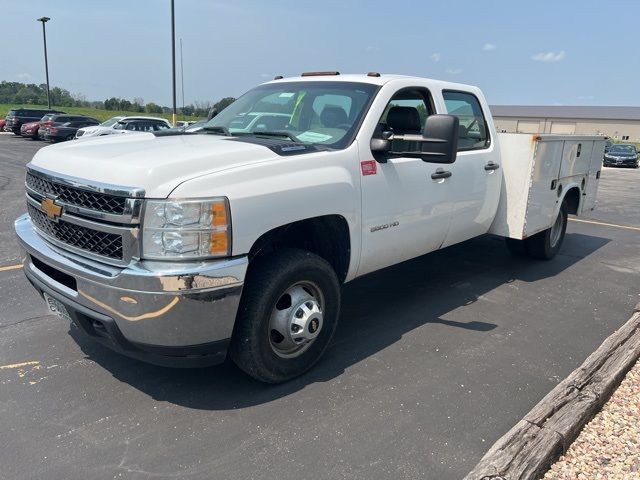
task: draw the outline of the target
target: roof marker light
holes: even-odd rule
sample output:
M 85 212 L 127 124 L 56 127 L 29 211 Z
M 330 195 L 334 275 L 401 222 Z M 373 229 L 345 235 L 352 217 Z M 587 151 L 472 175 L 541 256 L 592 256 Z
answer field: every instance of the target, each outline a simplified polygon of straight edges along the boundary
M 303 77 L 312 76 L 334 76 L 339 75 L 341 74 L 337 71 L 314 71 L 310 72 L 304 72 L 300 75 Z

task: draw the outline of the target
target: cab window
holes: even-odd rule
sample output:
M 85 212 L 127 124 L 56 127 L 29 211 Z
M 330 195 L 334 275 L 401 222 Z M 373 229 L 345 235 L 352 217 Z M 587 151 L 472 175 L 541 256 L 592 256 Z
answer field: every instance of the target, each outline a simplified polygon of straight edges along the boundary
M 419 135 L 423 133 L 427 116 L 431 115 L 433 111 L 430 95 L 426 89 L 418 88 L 409 88 L 397 92 L 388 103 L 377 125 L 374 136 L 381 139 L 383 132 L 392 132 L 395 136 L 404 135 Z M 391 143 L 391 153 L 401 154 L 405 152 L 421 152 L 421 142 L 401 139 L 393 139 Z
M 458 151 L 481 149 L 488 148 L 490 141 L 487 123 L 478 100 L 473 94 L 465 92 L 449 91 L 444 91 L 443 96 L 448 114 L 453 115 L 458 117 L 460 122 L 458 138 Z

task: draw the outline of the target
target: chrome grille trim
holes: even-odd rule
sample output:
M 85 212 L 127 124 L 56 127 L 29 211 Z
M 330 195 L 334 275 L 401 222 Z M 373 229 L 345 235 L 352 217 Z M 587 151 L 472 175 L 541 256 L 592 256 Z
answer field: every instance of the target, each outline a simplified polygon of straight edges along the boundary
M 123 259 L 122 236 L 116 234 L 98 231 L 81 226 L 64 220 L 56 221 L 49 219 L 45 213 L 28 204 L 28 212 L 31 218 L 32 223 L 38 230 L 47 235 L 66 245 L 89 253 L 98 255 L 119 261 Z
M 25 182 L 26 191 L 33 197 L 40 200 L 47 197 L 56 199 L 58 204 L 62 205 L 67 212 L 97 220 L 113 223 L 124 224 L 139 224 L 144 191 L 140 188 L 117 186 L 95 182 L 88 183 L 84 180 L 51 172 L 40 168 L 35 168 L 28 164 Z
M 48 219 L 42 208 L 40 199 L 27 192 L 26 198 L 32 222 L 39 234 L 55 245 L 63 249 L 94 260 L 116 266 L 125 266 L 130 264 L 131 260 L 139 257 L 139 229 L 137 225 L 126 226 L 114 225 L 106 223 L 98 222 L 77 216 L 69 212 L 61 202 L 57 202 L 64 206 L 62 214 L 57 220 Z M 101 235 L 113 235 L 119 237 L 121 244 L 121 251 L 118 257 L 101 254 L 99 244 L 94 250 L 83 248 L 73 244 L 74 239 L 56 238 L 55 233 L 55 227 L 48 228 L 49 224 L 41 224 L 42 217 L 36 218 L 39 214 L 44 215 L 45 220 L 52 223 L 63 222 L 77 227 L 79 234 L 87 235 L 94 231 L 98 239 Z M 36 211 L 35 216 L 32 208 Z M 85 246 L 90 244 L 85 242 Z

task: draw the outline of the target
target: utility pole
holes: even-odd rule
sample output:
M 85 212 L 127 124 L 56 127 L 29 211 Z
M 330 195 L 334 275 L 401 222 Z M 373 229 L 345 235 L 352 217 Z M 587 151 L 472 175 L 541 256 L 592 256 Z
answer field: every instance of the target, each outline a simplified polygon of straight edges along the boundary
M 47 93 L 47 97 L 48 109 L 51 109 L 50 86 L 49 83 L 48 64 L 47 51 L 46 38 L 46 34 L 45 23 L 51 19 L 48 17 L 42 17 L 36 20 L 42 22 L 43 35 L 44 49 L 45 69 L 46 77 Z
M 183 121 L 184 119 L 184 109 L 185 105 L 184 86 L 184 80 L 183 59 L 183 49 L 182 38 L 180 38 L 180 52 L 181 74 L 181 82 L 182 104 L 182 109 Z
M 172 60 L 172 83 L 173 87 L 172 91 L 173 107 L 172 114 L 173 125 L 175 128 L 177 121 L 176 96 L 176 71 L 175 38 L 175 17 L 174 0 L 171 0 L 171 38 Z

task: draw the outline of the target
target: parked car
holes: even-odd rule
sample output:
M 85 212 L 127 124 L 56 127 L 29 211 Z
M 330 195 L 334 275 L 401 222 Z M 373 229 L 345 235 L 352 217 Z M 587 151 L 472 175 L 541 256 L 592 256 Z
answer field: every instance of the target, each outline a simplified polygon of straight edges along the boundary
M 127 117 L 121 116 L 114 116 L 96 126 L 89 127 L 85 127 L 78 130 L 76 134 L 76 138 L 79 138 L 83 136 L 90 137 L 95 136 L 99 136 L 99 134 L 102 130 L 100 129 L 112 128 L 114 124 Z
M 609 150 L 604 155 L 603 166 L 627 166 L 637 168 L 640 166 L 638 152 L 636 146 L 631 144 L 616 144 L 611 146 Z
M 100 123 L 97 119 L 85 116 L 77 116 L 59 115 L 51 118 L 51 125 L 46 127 L 44 133 L 44 140 L 55 142 L 67 140 L 72 140 L 76 138 L 76 134 L 79 128 L 81 128 L 100 125 Z
M 45 114 L 56 113 L 60 114 L 65 112 L 55 110 L 43 109 L 14 108 L 9 111 L 5 119 L 6 121 L 5 129 L 12 131 L 15 135 L 20 135 L 20 131 L 22 124 L 37 121 L 39 121 Z
M 277 383 L 296 377 L 311 368 L 328 348 L 339 320 L 341 285 L 369 273 L 487 233 L 503 236 L 509 249 L 546 261 L 554 257 L 562 246 L 569 214 L 580 215 L 594 209 L 605 142 L 601 136 L 497 134 L 484 93 L 477 87 L 409 76 L 308 74 L 301 77 L 270 82 L 250 90 L 194 134 L 176 130 L 102 142 L 83 141 L 40 148 L 26 168 L 27 213 L 16 220 L 15 229 L 25 251 L 24 272 L 54 314 L 71 321 L 92 338 L 125 355 L 163 365 L 198 366 L 223 362 L 227 355 L 245 372 L 263 382 Z M 288 113 L 289 122 L 283 131 L 233 129 L 232 122 L 253 112 Z
M 6 120 L 4 119 L 0 119 L 0 132 L 4 132 L 5 127 L 6 123 Z
M 114 117 L 103 123 L 98 126 L 88 128 L 84 128 L 78 131 L 76 138 L 85 137 L 91 137 L 109 135 L 122 133 L 141 132 L 152 132 L 172 128 L 170 122 L 165 119 L 153 117 L 137 117 Z
M 191 124 L 185 127 L 184 130 L 186 132 L 196 132 L 202 129 L 202 128 L 207 122 L 203 120 L 202 121 L 198 121 Z
M 31 122 L 22 124 L 20 132 L 21 136 L 26 138 L 30 138 L 36 140 L 39 138 L 40 122 L 36 121 L 37 122 Z
M 609 151 L 609 149 L 615 144 L 609 139 L 608 138 L 605 142 L 605 147 L 604 149 L 605 153 Z
M 53 118 L 59 114 L 54 113 L 50 113 L 50 114 L 45 115 L 40 119 L 39 126 L 38 138 L 42 140 L 44 139 L 44 136 L 46 128 L 52 126 L 54 122 Z

